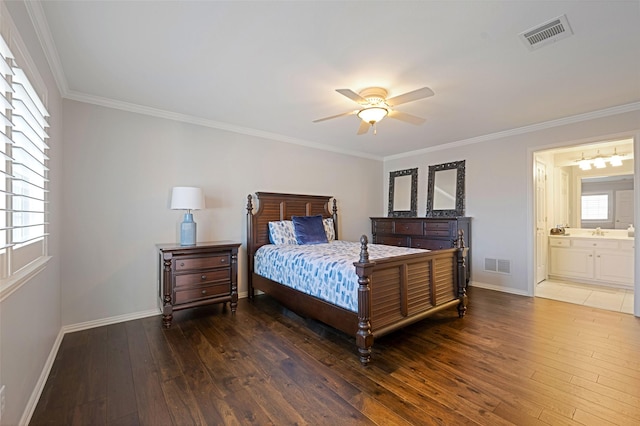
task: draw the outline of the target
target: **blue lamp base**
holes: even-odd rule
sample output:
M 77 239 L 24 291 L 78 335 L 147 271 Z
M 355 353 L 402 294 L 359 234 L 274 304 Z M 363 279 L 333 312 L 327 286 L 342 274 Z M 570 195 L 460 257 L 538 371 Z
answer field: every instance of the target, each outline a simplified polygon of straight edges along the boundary
M 193 215 L 190 213 L 185 213 L 183 222 L 181 223 L 180 232 L 180 245 L 185 246 L 196 245 L 196 224 L 193 220 Z

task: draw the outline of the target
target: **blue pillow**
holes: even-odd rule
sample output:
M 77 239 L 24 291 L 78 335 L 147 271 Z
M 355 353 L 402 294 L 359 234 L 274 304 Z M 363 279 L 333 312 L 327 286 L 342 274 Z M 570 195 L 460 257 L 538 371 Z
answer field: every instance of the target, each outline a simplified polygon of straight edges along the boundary
M 324 226 L 322 215 L 317 215 L 315 216 L 293 216 L 292 218 L 297 242 L 301 245 L 306 244 L 313 244 L 328 243 L 326 232 Z

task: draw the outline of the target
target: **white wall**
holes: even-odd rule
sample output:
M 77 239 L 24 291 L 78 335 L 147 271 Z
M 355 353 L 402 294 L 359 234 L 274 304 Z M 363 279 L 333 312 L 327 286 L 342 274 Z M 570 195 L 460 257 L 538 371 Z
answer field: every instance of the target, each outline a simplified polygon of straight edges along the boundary
M 0 303 L 0 385 L 6 385 L 5 411 L 2 418 L 2 425 L 14 425 L 19 423 L 28 404 L 36 386 L 40 377 L 58 337 L 61 328 L 60 305 L 60 266 L 61 204 L 62 136 L 62 111 L 61 98 L 49 69 L 30 21 L 22 2 L 7 2 L 6 4 L 40 76 L 48 88 L 48 109 L 51 116 L 49 122 L 51 126 L 49 130 L 50 158 L 50 221 L 49 254 L 53 257 L 44 270 L 13 293 Z
M 519 294 L 531 294 L 529 281 L 533 279 L 533 228 L 528 229 L 533 217 L 533 151 L 602 140 L 609 136 L 623 134 L 632 136 L 640 125 L 640 111 L 634 111 L 497 139 L 491 141 L 424 152 L 415 152 L 401 158 L 387 159 L 384 164 L 384 192 L 383 207 L 388 201 L 388 172 L 415 167 L 419 167 L 418 204 L 418 216 L 426 215 L 426 205 L 428 166 L 451 161 L 466 160 L 466 215 L 472 217 L 472 242 L 473 250 L 472 283 Z M 485 257 L 511 260 L 511 275 L 483 271 Z M 639 178 L 636 174 L 636 187 Z
M 198 241 L 232 240 L 244 243 L 239 258 L 239 291 L 246 294 L 246 196 L 257 191 L 331 195 L 337 198 L 341 238 L 355 240 L 362 234 L 370 234 L 369 216 L 381 214 L 382 162 L 345 155 L 98 106 L 64 100 L 64 219 L 62 282 L 62 323 L 68 325 L 121 316 L 156 309 L 157 259 L 155 243 L 178 242 L 177 228 L 185 212 L 169 210 L 171 187 L 176 186 L 199 186 L 205 190 L 207 209 L 193 213 L 198 229 Z

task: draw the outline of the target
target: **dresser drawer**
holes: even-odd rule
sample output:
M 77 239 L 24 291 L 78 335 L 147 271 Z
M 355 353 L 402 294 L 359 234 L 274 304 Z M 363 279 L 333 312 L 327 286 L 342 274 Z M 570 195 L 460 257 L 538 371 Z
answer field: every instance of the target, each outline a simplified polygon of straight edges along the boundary
M 175 283 L 176 287 L 180 287 L 198 285 L 223 280 L 230 280 L 231 272 L 229 268 L 224 269 L 208 270 L 195 273 L 180 274 L 176 274 L 175 279 Z
M 406 237 L 381 236 L 380 236 L 377 236 L 375 242 L 377 244 L 389 245 L 394 246 L 402 246 L 407 247 L 409 243 L 409 239 Z
M 230 265 L 230 258 L 229 254 L 220 254 L 206 257 L 182 258 L 176 259 L 174 269 L 176 271 L 180 271 L 194 269 L 204 269 Z
M 394 233 L 402 235 L 423 235 L 423 226 L 422 222 L 417 222 L 403 221 L 401 222 L 394 222 Z
M 452 247 L 452 242 L 448 240 L 444 240 L 421 238 L 411 238 L 411 247 L 432 250 L 438 250 L 447 249 Z
M 178 304 L 191 302 L 212 297 L 230 295 L 230 283 L 221 283 L 217 284 L 204 286 L 200 286 L 196 288 L 181 290 L 176 290 L 175 295 L 175 303 Z
M 393 233 L 393 221 L 373 221 L 373 232 L 376 233 Z
M 448 221 L 430 221 L 425 223 L 425 230 L 430 231 L 449 231 L 450 222 Z

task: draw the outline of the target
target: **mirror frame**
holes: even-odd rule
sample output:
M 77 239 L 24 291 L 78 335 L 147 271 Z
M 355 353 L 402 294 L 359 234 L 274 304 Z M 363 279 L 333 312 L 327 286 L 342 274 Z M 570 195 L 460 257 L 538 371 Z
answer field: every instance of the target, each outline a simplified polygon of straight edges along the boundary
M 389 177 L 389 190 L 388 213 L 388 217 L 417 217 L 417 196 L 418 174 L 418 168 L 411 168 L 413 169 L 408 169 L 390 172 Z M 411 188 L 410 193 L 411 201 L 410 210 L 394 210 L 394 203 L 395 181 L 395 177 L 401 177 L 404 176 L 411 176 Z
M 427 200 L 426 217 L 455 217 L 464 216 L 465 204 L 465 160 L 458 161 L 429 166 L 428 179 L 428 189 Z M 456 193 L 455 208 L 448 210 L 433 210 L 435 177 L 436 172 L 451 169 L 457 169 L 456 178 Z

